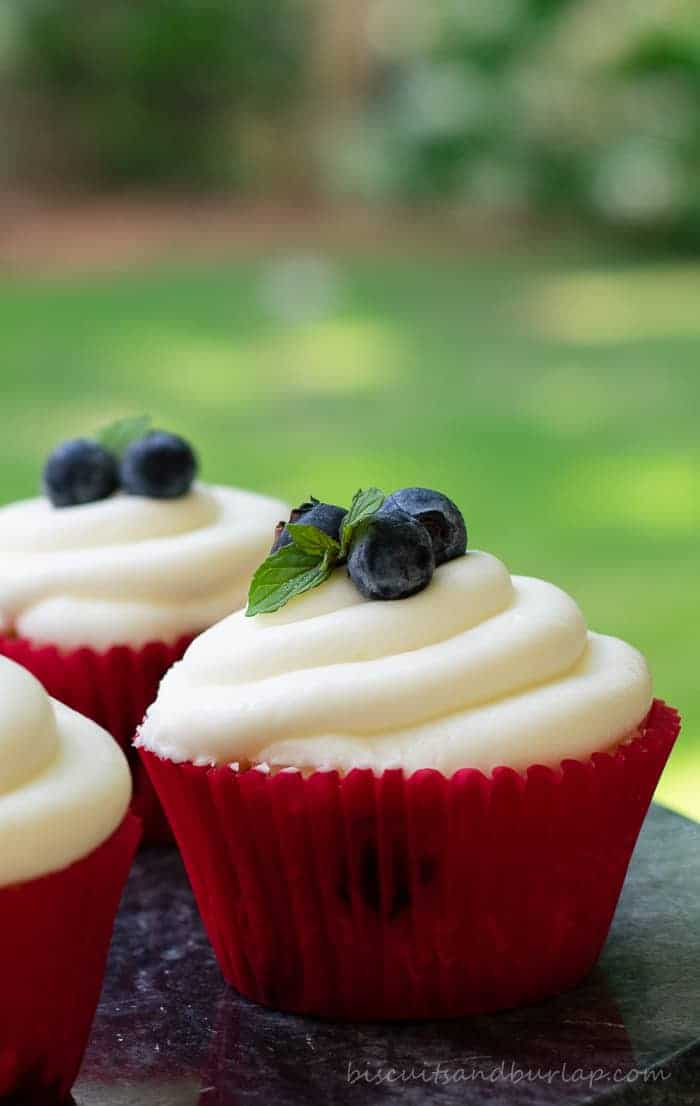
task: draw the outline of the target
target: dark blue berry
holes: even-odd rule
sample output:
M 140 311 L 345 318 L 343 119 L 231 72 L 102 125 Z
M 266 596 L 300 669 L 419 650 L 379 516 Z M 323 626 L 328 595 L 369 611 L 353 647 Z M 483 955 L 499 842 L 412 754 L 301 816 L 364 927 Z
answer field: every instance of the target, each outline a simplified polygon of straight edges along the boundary
M 155 430 L 131 443 L 127 448 L 121 461 L 120 472 L 122 487 L 127 493 L 159 499 L 180 497 L 189 491 L 197 470 L 197 460 L 191 447 L 183 438 L 167 432 Z
M 280 520 L 275 526 L 273 543 L 270 552 L 271 554 L 277 551 L 282 545 L 286 545 L 290 543 L 291 537 L 285 530 L 287 523 L 285 520 Z M 305 502 L 291 510 L 288 522 L 295 523 L 297 522 L 316 505 L 320 502 L 312 497 L 310 501 Z
M 436 566 L 462 555 L 467 551 L 467 533 L 463 516 L 453 501 L 441 493 L 427 488 L 409 487 L 396 492 L 387 498 L 383 508 L 388 510 L 397 509 L 405 512 L 424 526 L 430 535 Z
M 368 598 L 385 600 L 405 598 L 423 589 L 431 580 L 435 566 L 431 539 L 426 529 L 405 512 L 393 507 L 387 510 L 385 504 L 371 519 L 351 546 L 348 558 L 348 573 L 360 592 Z
M 49 456 L 43 470 L 43 484 L 46 494 L 54 506 L 63 507 L 84 504 L 100 500 L 109 496 L 116 490 L 119 480 L 117 463 L 113 455 L 96 442 L 88 439 L 79 438 L 66 441 L 55 448 Z
M 342 522 L 347 512 L 345 508 L 335 505 L 312 500 L 299 506 L 291 512 L 289 521 L 293 523 L 297 522 L 314 526 L 336 540 L 340 541 L 340 530 Z M 273 553 L 283 546 L 291 542 L 291 537 L 284 524 L 277 528 L 271 552 Z

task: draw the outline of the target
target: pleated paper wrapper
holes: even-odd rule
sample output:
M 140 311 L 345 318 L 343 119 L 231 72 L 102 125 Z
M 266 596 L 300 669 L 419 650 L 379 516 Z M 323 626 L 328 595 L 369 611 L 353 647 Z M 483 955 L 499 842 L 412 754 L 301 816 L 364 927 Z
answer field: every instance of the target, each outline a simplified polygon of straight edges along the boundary
M 66 1098 L 79 1070 L 101 989 L 114 919 L 140 835 L 140 821 L 129 813 L 115 832 L 94 851 L 61 871 L 0 889 L 0 1099 L 3 1103 L 54 1104 Z
M 638 833 L 680 725 L 678 713 L 657 699 L 638 730 L 612 751 L 562 763 L 558 769 L 535 765 L 523 773 L 497 767 L 490 776 L 465 768 L 448 777 L 427 768 L 405 777 L 401 770 L 299 773 L 285 770 L 275 773 L 174 763 L 141 749 L 141 754 L 173 828 L 207 930 L 225 978 L 247 997 L 274 1008 L 346 1019 L 447 1017 L 494 1010 L 531 1002 L 575 985 L 595 963 L 607 934 Z

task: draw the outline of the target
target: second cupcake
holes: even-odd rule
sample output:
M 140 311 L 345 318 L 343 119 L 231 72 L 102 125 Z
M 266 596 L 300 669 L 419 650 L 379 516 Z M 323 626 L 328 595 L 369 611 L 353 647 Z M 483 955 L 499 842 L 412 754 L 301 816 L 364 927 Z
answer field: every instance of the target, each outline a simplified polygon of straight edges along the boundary
M 243 490 L 197 482 L 195 455 L 187 442 L 173 434 L 149 430 L 145 420 L 124 420 L 93 437 L 65 442 L 50 455 L 44 473 L 44 495 L 0 508 L 0 653 L 25 666 L 40 679 L 50 694 L 104 726 L 126 750 L 165 672 L 198 633 L 243 603 L 250 573 L 269 547 L 271 527 L 288 512 L 284 503 Z M 167 824 L 146 776 L 134 758 L 134 810 L 144 819 L 145 835 L 151 839 L 168 836 Z

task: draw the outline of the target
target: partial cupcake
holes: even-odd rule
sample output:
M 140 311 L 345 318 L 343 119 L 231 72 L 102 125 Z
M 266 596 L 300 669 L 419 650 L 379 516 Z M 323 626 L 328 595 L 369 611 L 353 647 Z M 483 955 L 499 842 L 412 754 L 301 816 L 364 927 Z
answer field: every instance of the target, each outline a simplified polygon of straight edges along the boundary
M 210 485 L 195 480 L 197 463 L 191 446 L 175 434 L 149 430 L 147 420 L 124 420 L 93 437 L 63 443 L 50 454 L 44 473 L 44 495 L 0 508 L 0 653 L 24 665 L 40 679 L 49 693 L 107 728 L 125 750 L 156 691 L 159 680 L 195 635 L 242 604 L 253 568 L 269 548 L 271 528 L 288 509 L 278 501 L 240 489 Z M 167 836 L 167 827 L 149 782 L 135 760 L 135 809 L 144 820 L 147 837 Z
M 438 493 L 413 487 L 386 498 L 374 489 L 359 495 L 338 524 L 317 525 L 304 504 L 252 581 L 248 605 L 199 637 L 166 676 L 136 739 L 175 831 L 203 917 L 226 978 L 251 999 L 284 1009 L 348 1018 L 440 1017 L 479 1012 L 530 1002 L 573 985 L 592 967 L 604 942 L 641 823 L 678 731 L 678 715 L 652 696 L 650 672 L 642 655 L 624 641 L 589 631 L 575 602 L 552 583 L 511 574 L 496 556 L 466 549 L 466 529 L 456 505 Z
M 94 723 L 49 697 L 30 672 L 0 657 L 0 1099 L 53 1103 L 66 1098 L 80 1066 L 100 992 L 115 914 L 140 835 L 139 821 L 128 811 L 132 785 L 126 759 L 111 737 Z

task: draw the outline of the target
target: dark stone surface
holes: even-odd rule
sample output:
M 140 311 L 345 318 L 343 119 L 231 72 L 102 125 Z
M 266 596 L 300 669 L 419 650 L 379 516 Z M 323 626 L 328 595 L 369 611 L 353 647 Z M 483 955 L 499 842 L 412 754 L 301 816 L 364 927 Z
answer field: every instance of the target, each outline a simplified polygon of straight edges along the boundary
M 105 987 L 75 1099 L 79 1106 L 280 1106 L 385 1102 L 525 1106 L 574 1106 L 590 1102 L 688 1105 L 700 1102 L 700 826 L 656 806 L 647 817 L 603 957 L 593 973 L 579 988 L 539 1005 L 485 1017 L 431 1023 L 339 1024 L 277 1013 L 247 1002 L 223 983 L 203 932 L 175 849 L 144 851 L 135 866 L 118 921 Z M 396 1081 L 375 1081 L 393 1067 Z M 349 1066 L 356 1072 L 364 1073 L 349 1081 Z

